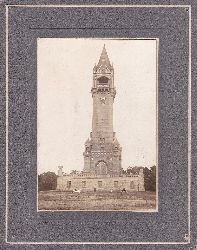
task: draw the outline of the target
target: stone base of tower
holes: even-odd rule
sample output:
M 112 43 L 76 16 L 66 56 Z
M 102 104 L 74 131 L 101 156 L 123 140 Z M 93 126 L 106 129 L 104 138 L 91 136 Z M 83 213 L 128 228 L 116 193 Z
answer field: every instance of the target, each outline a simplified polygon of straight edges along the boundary
M 75 189 L 77 190 L 86 191 L 95 191 L 100 190 L 107 191 L 120 190 L 124 189 L 127 191 L 145 191 L 144 186 L 144 178 L 143 174 L 127 176 L 112 177 L 106 176 L 100 176 L 77 174 L 79 175 L 70 175 L 58 176 L 57 181 L 57 190 L 64 191 L 71 191 Z
M 112 138 L 92 138 L 92 136 L 90 133 L 90 140 L 88 137 L 88 139 L 85 143 L 85 150 L 83 154 L 84 158 L 84 165 L 83 172 L 87 174 L 96 175 L 101 175 L 105 176 L 107 175 L 112 177 L 115 176 L 120 176 L 121 172 L 121 154 L 122 148 L 121 148 L 119 143 L 115 136 L 114 132 Z

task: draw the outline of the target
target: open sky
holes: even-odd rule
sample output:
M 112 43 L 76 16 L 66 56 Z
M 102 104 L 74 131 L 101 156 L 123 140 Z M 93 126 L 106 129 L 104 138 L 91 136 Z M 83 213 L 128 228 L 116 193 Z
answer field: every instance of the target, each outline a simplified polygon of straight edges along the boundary
M 114 102 L 114 131 L 118 140 L 122 147 L 122 166 L 125 170 L 128 166 L 143 166 L 150 167 L 156 164 L 156 127 L 157 122 L 156 111 L 156 94 L 157 90 L 156 75 L 157 54 L 156 49 L 156 40 L 151 40 L 85 39 L 43 38 L 39 38 L 37 51 L 38 59 L 38 113 L 37 117 L 38 133 L 38 173 L 50 171 L 57 172 L 58 166 L 63 165 L 64 172 L 68 173 L 72 170 L 83 170 L 83 158 L 84 144 L 91 131 L 92 119 L 92 99 L 91 92 L 93 73 L 93 66 L 98 62 L 104 43 L 106 48 L 111 63 L 113 63 L 115 74 L 115 85 L 117 93 Z

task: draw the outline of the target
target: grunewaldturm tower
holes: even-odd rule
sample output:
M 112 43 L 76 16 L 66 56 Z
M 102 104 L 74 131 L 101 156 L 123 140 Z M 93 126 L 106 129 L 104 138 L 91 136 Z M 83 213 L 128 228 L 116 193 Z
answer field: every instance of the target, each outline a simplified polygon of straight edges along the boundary
M 93 85 L 91 90 L 93 101 L 92 131 L 90 134 L 90 136 L 85 143 L 84 162 L 84 167 L 83 172 L 96 175 L 109 176 L 119 176 L 121 171 L 121 148 L 119 143 L 116 138 L 115 133 L 113 130 L 113 103 L 115 98 L 116 92 L 114 84 L 114 70 L 112 65 L 109 60 L 106 49 L 104 45 L 98 64 L 94 66 L 93 71 Z

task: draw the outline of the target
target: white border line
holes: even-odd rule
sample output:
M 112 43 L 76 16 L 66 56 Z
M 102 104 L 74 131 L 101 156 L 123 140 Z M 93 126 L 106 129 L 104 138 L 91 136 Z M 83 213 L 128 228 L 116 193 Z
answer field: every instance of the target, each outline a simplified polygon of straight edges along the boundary
M 8 9 L 6 6 L 6 201 L 5 218 L 6 218 L 5 225 L 5 240 L 7 241 L 8 236 L 8 232 L 7 228 L 8 224 Z
M 12 7 L 31 7 L 35 8 L 39 7 L 44 8 L 59 8 L 63 7 L 70 8 L 159 8 L 189 8 L 192 6 L 190 5 L 131 5 L 125 4 L 127 5 L 122 4 L 121 6 L 120 4 L 114 5 L 116 4 L 110 5 L 100 5 L 102 4 L 94 5 L 64 5 L 66 4 L 58 5 L 16 5 L 12 4 L 14 5 L 7 5 L 5 6 Z
M 5 242 L 13 245 L 49 245 L 156 245 L 186 245 L 190 243 L 188 242 L 169 242 L 171 243 L 166 242 L 162 243 L 164 242 Z
M 159 63 L 159 55 L 160 41 L 158 37 L 156 44 L 156 78 L 156 118 L 157 116 L 156 125 L 156 159 L 156 193 L 156 209 L 158 212 L 159 202 L 159 183 L 158 185 L 159 179 L 159 173 L 158 175 L 159 169 L 159 163 L 158 159 L 159 151 L 159 132 L 158 128 L 159 124 L 159 114 L 158 110 L 159 100 L 158 96 L 159 96 Z
M 26 245 L 64 245 L 62 244 L 69 245 L 104 245 L 102 244 L 109 245 L 139 245 L 137 244 L 146 245 L 157 245 L 155 244 L 162 245 L 184 245 L 190 243 L 190 234 L 191 224 L 190 220 L 191 218 L 190 214 L 191 190 L 191 179 L 190 181 L 191 175 L 191 5 L 5 5 L 6 9 L 6 210 L 5 214 L 6 218 L 5 223 L 5 239 L 6 243 L 13 244 L 13 245 L 17 244 Z M 8 179 L 8 7 L 30 7 L 39 8 L 37 7 L 46 8 L 58 8 L 62 7 L 71 8 L 80 8 L 78 7 L 85 8 L 188 8 L 189 10 L 189 66 L 188 87 L 188 196 L 189 194 L 188 201 L 188 228 L 189 234 L 188 241 L 184 242 L 9 242 L 8 239 Z
M 190 242 L 191 232 L 191 6 L 189 9 L 189 56 L 188 81 L 188 242 Z

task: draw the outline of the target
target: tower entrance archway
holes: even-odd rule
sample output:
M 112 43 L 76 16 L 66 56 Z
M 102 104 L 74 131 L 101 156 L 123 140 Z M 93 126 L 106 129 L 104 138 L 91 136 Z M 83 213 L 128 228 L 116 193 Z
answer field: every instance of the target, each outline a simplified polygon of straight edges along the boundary
M 108 173 L 107 168 L 107 163 L 104 161 L 100 161 L 96 164 L 95 169 L 96 176 L 97 175 L 107 175 L 107 171 Z

